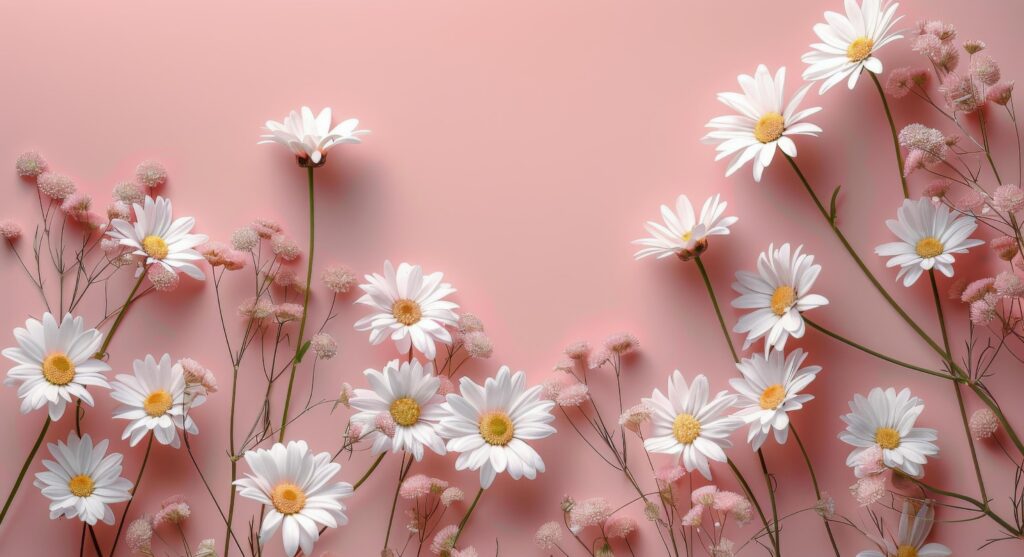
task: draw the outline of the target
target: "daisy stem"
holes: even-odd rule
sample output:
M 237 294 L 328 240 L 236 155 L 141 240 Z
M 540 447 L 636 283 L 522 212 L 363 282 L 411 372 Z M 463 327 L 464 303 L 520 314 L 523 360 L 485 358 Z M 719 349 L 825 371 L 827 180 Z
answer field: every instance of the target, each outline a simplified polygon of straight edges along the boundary
M 775 494 L 772 482 L 772 478 L 768 470 L 765 458 L 764 459 L 763 451 L 759 450 L 757 452 L 766 486 L 769 496 L 771 505 L 774 536 L 769 535 L 774 547 L 776 557 L 781 557 L 779 528 L 779 524 L 777 506 Z
M 904 169 L 904 163 L 901 152 L 897 133 L 892 115 L 883 89 L 876 75 L 872 72 L 867 72 L 870 76 L 875 85 L 881 99 L 883 106 L 891 132 L 898 165 L 898 169 L 904 198 L 909 198 L 909 192 Z
M 962 379 L 943 373 L 918 366 L 901 361 L 866 347 L 862 345 L 828 329 L 804 316 L 804 321 L 814 329 L 832 338 L 875 357 L 902 367 L 930 375 L 957 382 L 963 382 Z
M 282 420 L 278 442 L 284 442 L 285 434 L 288 421 L 289 410 L 297 368 L 303 354 L 305 328 L 307 320 L 310 298 L 310 288 L 313 269 L 313 263 L 315 239 L 315 214 L 314 191 L 314 167 L 307 167 L 308 181 L 309 216 L 309 242 L 307 258 L 307 272 L 302 315 L 300 321 L 295 354 L 292 360 L 289 380 L 283 409 Z
M 893 468 L 893 473 L 898 475 L 913 482 L 924 490 L 934 493 L 963 501 L 974 506 L 982 513 L 998 524 L 1014 537 L 1018 537 L 1022 535 L 1021 531 L 1011 525 L 1001 517 L 993 512 L 986 504 L 971 497 L 958 493 L 937 488 L 909 475 L 898 469 Z
M 142 476 L 149 458 L 153 442 L 154 433 L 150 432 L 147 443 L 145 454 L 134 484 L 131 490 L 131 498 L 127 501 L 121 516 L 111 549 L 109 554 L 113 557 L 128 513 L 137 493 Z
M 102 345 L 96 354 L 96 358 L 100 359 L 105 358 L 109 347 L 115 334 L 118 330 L 123 321 L 128 309 L 134 300 L 136 294 L 146 276 L 148 266 L 144 266 L 135 284 L 129 294 L 125 302 L 121 307 L 117 316 L 110 330 L 107 334 Z
M 739 358 L 734 346 L 729 330 L 725 322 L 719 303 L 708 274 L 700 256 L 694 258 L 713 305 L 724 337 L 727 343 L 734 362 L 739 362 Z
M 797 443 L 808 469 L 817 501 L 822 499 L 820 488 L 809 456 L 798 434 L 794 425 L 790 421 L 790 431 Z M 840 553 L 827 517 L 823 516 L 824 525 L 836 557 L 840 557 Z
M 413 455 L 408 455 L 408 463 L 406 463 L 406 455 L 403 451 L 399 471 L 399 475 L 393 500 L 382 554 L 386 552 L 390 539 L 390 534 L 392 529 L 395 512 L 400 489 L 414 461 Z
M 48 415 L 32 449 L 22 467 L 15 483 L 7 498 L 2 511 L 0 511 L 0 523 L 1 525 L 9 510 L 15 496 L 18 491 L 31 464 L 43 441 L 50 425 L 52 421 Z
M 481 487 L 475 497 L 471 505 L 460 522 L 451 543 L 453 550 L 470 517 L 474 511 L 481 497 L 485 490 L 485 488 Z
M 387 453 L 382 452 L 370 467 L 364 474 L 353 486 L 353 491 L 357 490 L 373 473 L 381 462 L 386 454 Z
M 761 520 L 765 531 L 768 534 L 774 546 L 774 539 L 766 516 L 760 504 L 754 495 L 749 484 L 739 469 L 730 457 L 727 462 L 741 486 L 744 493 L 753 504 Z

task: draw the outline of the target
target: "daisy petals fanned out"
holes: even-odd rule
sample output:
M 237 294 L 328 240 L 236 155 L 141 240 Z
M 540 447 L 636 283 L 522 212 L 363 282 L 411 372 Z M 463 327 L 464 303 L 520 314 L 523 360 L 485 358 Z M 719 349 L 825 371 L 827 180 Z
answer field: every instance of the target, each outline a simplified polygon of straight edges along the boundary
M 944 545 L 939 543 L 925 543 L 934 523 L 934 507 L 931 501 L 920 501 L 917 506 L 910 501 L 905 499 L 900 518 L 899 527 L 894 539 L 885 538 L 874 540 L 880 551 L 872 550 L 858 552 L 857 557 L 888 557 L 892 555 L 924 557 L 946 557 L 952 555 L 952 551 Z
M 176 448 L 180 447 L 180 440 L 176 430 L 181 429 L 192 435 L 198 434 L 198 428 L 189 413 L 191 409 L 200 405 L 206 400 L 202 394 L 190 395 L 186 389 L 185 373 L 181 364 L 173 362 L 167 353 L 158 361 L 151 355 L 147 355 L 144 360 L 134 360 L 133 365 L 133 375 L 119 374 L 113 384 L 112 398 L 123 404 L 114 411 L 114 418 L 131 421 L 122 434 L 122 439 L 130 439 L 131 447 L 136 445 L 151 431 L 158 442 Z
M 266 121 L 265 128 L 268 133 L 261 136 L 259 144 L 270 143 L 277 143 L 289 149 L 297 158 L 301 165 L 319 166 L 324 163 L 327 151 L 335 145 L 361 142 L 360 136 L 368 134 L 370 130 L 357 130 L 359 120 L 354 118 L 346 119 L 331 129 L 332 111 L 329 107 L 321 110 L 316 116 L 309 107 L 303 106 L 298 113 L 293 110 L 282 122 Z
M 759 450 L 769 434 L 773 429 L 777 443 L 785 444 L 789 430 L 789 412 L 801 409 L 803 404 L 813 399 L 812 395 L 801 393 L 814 379 L 821 370 L 820 366 L 801 367 L 807 355 L 800 349 L 796 349 L 787 356 L 782 351 L 772 351 L 766 356 L 756 353 L 736 365 L 744 378 L 730 380 L 730 384 L 739 394 L 737 405 L 741 410 L 737 413 L 750 427 L 747 440 L 754 450 Z
M 812 50 L 802 56 L 802 61 L 809 65 L 803 72 L 803 78 L 808 81 L 822 81 L 818 94 L 822 94 L 845 79 L 850 89 L 854 88 L 863 69 L 878 75 L 882 72 L 883 64 L 875 55 L 880 48 L 896 40 L 901 39 L 902 35 L 893 32 L 892 28 L 902 17 L 894 16 L 899 4 L 890 2 L 883 5 L 880 0 L 864 0 L 860 6 L 856 0 L 845 0 L 845 15 L 830 11 L 825 12 L 825 23 L 817 23 L 813 29 L 822 42 L 811 45 Z
M 875 387 L 867 397 L 857 394 L 849 404 L 852 412 L 842 417 L 847 426 L 846 430 L 839 434 L 839 439 L 855 447 L 848 456 L 847 465 L 853 467 L 859 463 L 861 453 L 873 447 L 881 448 L 884 466 L 898 469 L 913 477 L 921 477 L 924 473 L 923 467 L 928 457 L 937 455 L 939 450 L 935 443 L 938 434 L 935 429 L 914 427 L 915 422 L 925 408 L 921 399 L 912 395 L 909 389 L 904 388 L 898 394 L 894 388 L 883 389 Z
M 661 206 L 662 223 L 648 221 L 644 226 L 650 237 L 632 241 L 637 245 L 644 247 L 635 253 L 636 260 L 649 256 L 655 256 L 659 259 L 674 255 L 687 259 L 704 251 L 709 235 L 729 235 L 729 227 L 736 223 L 738 218 L 734 216 L 722 217 L 728 203 L 720 200 L 720 195 L 716 194 L 705 201 L 698 219 L 690 202 L 686 195 L 678 195 L 674 209 L 666 205 Z
M 90 436 L 86 434 L 80 438 L 75 432 L 71 432 L 66 443 L 60 440 L 55 444 L 48 444 L 48 448 L 55 460 L 42 460 L 45 471 L 37 473 L 34 482 L 44 496 L 51 500 L 49 507 L 51 520 L 62 517 L 75 518 L 93 526 L 99 521 L 113 525 L 115 517 L 109 505 L 129 500 L 132 482 L 120 476 L 122 469 L 122 455 L 117 453 L 106 454 L 109 443 L 106 439 L 94 445 Z
M 108 235 L 132 250 L 131 254 L 144 258 L 146 265 L 159 264 L 172 272 L 182 272 L 197 280 L 205 280 L 205 275 L 193 262 L 203 260 L 203 256 L 194 248 L 209 241 L 206 235 L 190 233 L 195 224 L 193 217 L 172 218 L 172 202 L 162 197 L 153 198 L 147 196 L 142 205 L 134 204 L 135 224 L 121 219 L 112 220 Z

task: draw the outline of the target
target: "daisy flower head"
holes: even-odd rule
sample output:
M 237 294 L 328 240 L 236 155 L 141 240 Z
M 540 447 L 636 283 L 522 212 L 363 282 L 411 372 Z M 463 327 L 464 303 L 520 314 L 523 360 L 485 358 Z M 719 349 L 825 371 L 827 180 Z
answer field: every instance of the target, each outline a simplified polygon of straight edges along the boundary
M 860 551 L 857 557 L 887 557 L 893 555 L 897 556 L 932 557 L 945 557 L 951 555 L 952 551 L 944 545 L 939 543 L 925 543 L 934 523 L 934 508 L 930 501 L 917 501 L 905 500 L 902 509 L 898 531 L 894 539 L 883 538 L 876 541 L 881 551 L 874 550 Z
M 95 329 L 86 329 L 83 317 L 73 317 L 69 312 L 59 325 L 52 314 L 45 313 L 41 321 L 33 319 L 26 320 L 24 328 L 15 328 L 13 333 L 19 346 L 4 349 L 2 355 L 17 364 L 8 370 L 5 384 L 11 386 L 18 384 L 18 397 L 22 399 L 20 410 L 23 414 L 47 406 L 50 419 L 55 421 L 61 418 L 68 404 L 74 396 L 93 407 L 94 399 L 86 388 L 90 386 L 111 388 L 104 374 L 111 369 L 109 365 L 95 357 L 102 344 L 103 335 Z
M 798 135 L 808 135 L 815 136 L 823 130 L 816 125 L 801 121 L 821 110 L 817 107 L 799 110 L 799 106 L 809 89 L 809 85 L 802 87 L 786 105 L 784 98 L 785 67 L 780 68 L 773 78 L 766 66 L 759 64 L 753 76 L 743 74 L 737 78 L 743 93 L 731 92 L 719 93 L 718 100 L 738 113 L 714 118 L 704 126 L 712 129 L 701 141 L 716 145 L 716 161 L 733 156 L 725 174 L 729 176 L 748 162 L 753 161 L 753 174 L 755 181 L 760 182 L 763 171 L 770 165 L 778 148 L 789 157 L 796 157 L 797 150 L 791 136 Z
M 893 30 L 893 26 L 903 17 L 895 15 L 899 4 L 880 0 L 863 0 L 859 6 L 856 0 L 845 0 L 845 15 L 827 10 L 824 15 L 826 22 L 816 24 L 813 29 L 822 42 L 811 45 L 812 51 L 802 55 L 802 61 L 809 65 L 803 72 L 803 78 L 808 81 L 823 81 L 818 93 L 822 94 L 846 78 L 850 89 L 854 88 L 863 69 L 878 75 L 883 71 L 883 64 L 875 55 L 883 46 L 904 37 Z
M 914 284 L 924 271 L 936 269 L 949 278 L 953 276 L 954 254 L 965 253 L 970 248 L 982 245 L 984 241 L 968 238 L 978 228 L 974 217 L 953 215 L 945 205 L 934 205 L 927 197 L 916 200 L 905 200 L 897 213 L 897 219 L 886 220 L 887 227 L 898 237 L 899 241 L 882 244 L 875 248 L 876 254 L 889 258 L 886 267 L 900 267 L 897 278 L 903 278 L 903 284 L 908 287 Z
M 108 235 L 133 250 L 131 254 L 143 257 L 147 265 L 159 264 L 174 272 L 180 271 L 197 280 L 204 280 L 205 275 L 193 262 L 203 260 L 203 256 L 193 248 L 208 242 L 208 236 L 190 233 L 195 224 L 195 219 L 191 217 L 172 219 L 172 205 L 170 200 L 162 197 L 153 198 L 146 196 L 143 205 L 133 204 L 137 221 L 133 223 L 120 219 L 112 220 Z
M 927 461 L 927 457 L 937 455 L 939 450 L 934 443 L 937 439 L 937 433 L 935 429 L 914 427 L 915 422 L 924 409 L 924 402 L 905 388 L 898 393 L 894 388 L 883 389 L 875 387 L 867 397 L 857 394 L 849 404 L 852 412 L 842 417 L 847 426 L 846 430 L 839 434 L 839 439 L 855 447 L 847 459 L 847 465 L 853 467 L 861 462 L 861 454 L 873 447 L 882 449 L 882 459 L 885 466 L 898 469 L 913 477 L 921 477 L 924 473 L 923 466 Z
M 321 110 L 316 116 L 309 107 L 303 106 L 299 112 L 293 111 L 281 122 L 267 121 L 264 128 L 268 133 L 262 135 L 259 144 L 270 143 L 277 143 L 290 149 L 301 167 L 318 167 L 326 163 L 326 152 L 336 145 L 348 143 L 361 143 L 360 136 L 367 134 L 369 130 L 357 130 L 359 120 L 354 118 L 347 119 L 332 128 L 332 111 L 329 107 Z
M 649 256 L 655 256 L 659 259 L 675 255 L 686 261 L 707 249 L 709 235 L 729 235 L 729 227 L 739 219 L 734 216 L 722 217 L 727 205 L 717 194 L 705 200 L 698 220 L 687 195 L 678 195 L 674 210 L 666 205 L 661 206 L 662 223 L 648 221 L 644 226 L 651 237 L 632 241 L 637 245 L 644 247 L 635 253 L 636 260 Z
M 445 444 L 436 431 L 436 424 L 444 415 L 441 405 L 444 399 L 437 393 L 441 382 L 433 373 L 433 363 L 422 365 L 416 358 L 409 362 L 400 362 L 396 359 L 389 362 L 381 372 L 369 368 L 363 372 L 372 389 L 355 389 L 349 400 L 350 405 L 359 411 L 350 419 L 362 425 L 364 431 L 372 431 L 366 436 L 373 441 L 372 453 L 407 451 L 413 455 L 417 461 L 422 460 L 425 447 L 440 455 L 445 455 Z M 387 433 L 374 429 L 380 415 L 388 415 L 394 422 L 394 431 Z
M 205 396 L 197 393 L 188 393 L 186 389 L 186 376 L 181 363 L 172 363 L 170 356 L 166 354 L 158 361 L 151 355 L 147 355 L 144 360 L 134 360 L 133 365 L 133 375 L 118 374 L 113 384 L 112 398 L 123 404 L 114 411 L 114 418 L 129 420 L 121 439 L 130 439 L 131 447 L 136 445 L 151 431 L 159 443 L 177 448 L 181 445 L 176 429 L 182 429 L 193 435 L 198 434 L 198 428 L 187 412 L 205 402 Z
M 300 548 L 304 555 L 313 555 L 314 544 L 318 540 L 320 526 L 332 528 L 347 524 L 346 507 L 341 500 L 354 492 L 350 483 L 330 481 L 341 470 L 341 465 L 333 462 L 328 452 L 313 454 L 305 441 L 292 441 L 287 444 L 276 443 L 269 449 L 247 450 L 243 457 L 252 471 L 233 483 L 239 487 L 239 494 L 269 507 L 261 525 L 259 542 L 262 547 L 280 528 L 282 535 L 285 555 L 293 557 Z
M 669 377 L 667 395 L 655 388 L 650 398 L 644 398 L 642 402 L 653 409 L 650 435 L 644 442 L 645 449 L 651 452 L 675 455 L 688 471 L 699 470 L 706 479 L 711 479 L 709 459 L 724 463 L 727 459 L 724 450 L 733 446 L 727 437 L 744 423 L 740 419 L 726 415 L 726 411 L 736 402 L 736 396 L 722 391 L 709 399 L 709 384 L 705 375 L 697 375 L 689 386 L 680 372 L 677 370 Z
M 37 473 L 33 483 L 51 502 L 49 506 L 51 520 L 63 517 L 78 519 L 92 526 L 99 521 L 113 525 L 115 517 L 109 505 L 129 500 L 132 482 L 120 476 L 122 469 L 122 455 L 117 453 L 106 454 L 109 441 L 104 439 L 95 445 L 88 433 L 80 438 L 75 432 L 71 432 L 66 443 L 62 441 L 47 446 L 55 460 L 42 460 L 46 471 Z
M 789 424 L 788 412 L 800 410 L 803 404 L 813 399 L 812 395 L 802 393 L 821 370 L 820 366 L 801 367 L 807 355 L 802 349 L 796 349 L 787 356 L 782 351 L 772 351 L 766 356 L 755 354 L 736 365 L 743 377 L 730 380 L 730 386 L 739 393 L 736 405 L 742 409 L 736 415 L 744 420 L 750 427 L 747 439 L 754 450 L 758 450 L 773 430 L 777 443 L 784 444 L 788 438 Z
M 370 331 L 370 344 L 379 344 L 389 337 L 394 341 L 399 352 L 404 354 L 414 347 L 430 361 L 436 356 L 435 341 L 447 344 L 452 343 L 452 336 L 446 327 L 455 327 L 459 319 L 454 311 L 459 305 L 444 299 L 456 291 L 449 283 L 442 282 L 443 273 L 437 272 L 425 275 L 420 266 L 401 263 L 396 270 L 389 260 L 384 262 L 384 274 L 365 275 L 366 284 L 358 285 L 365 293 L 355 303 L 370 306 L 374 312 L 354 323 L 357 331 Z
M 809 293 L 822 267 L 813 263 L 814 256 L 801 253 L 802 246 L 797 247 L 794 252 L 787 243 L 776 249 L 770 244 L 768 251 L 760 254 L 757 264 L 758 273 L 742 271 L 736 273 L 737 282 L 733 283 L 732 288 L 741 295 L 732 301 L 732 307 L 755 310 L 740 318 L 733 330 L 738 333 L 748 333 L 744 348 L 748 347 L 761 336 L 766 338 L 765 353 L 772 347 L 782 352 L 789 337 L 802 338 L 805 328 L 802 312 L 829 304 L 828 300 L 821 295 Z
M 495 377 L 487 379 L 482 387 L 465 376 L 460 380 L 460 394 L 449 394 L 443 408 L 447 415 L 441 419 L 439 432 L 448 440 L 447 447 L 449 451 L 460 453 L 456 461 L 456 470 L 480 470 L 480 483 L 482 488 L 489 488 L 498 473 L 507 472 L 514 479 L 534 479 L 538 473 L 545 471 L 544 461 L 527 442 L 543 439 L 557 431 L 549 424 L 555 419 L 551 412 L 556 403 L 541 398 L 542 386 L 537 385 L 527 389 L 525 372 L 518 371 L 513 374 L 508 366 L 502 366 Z

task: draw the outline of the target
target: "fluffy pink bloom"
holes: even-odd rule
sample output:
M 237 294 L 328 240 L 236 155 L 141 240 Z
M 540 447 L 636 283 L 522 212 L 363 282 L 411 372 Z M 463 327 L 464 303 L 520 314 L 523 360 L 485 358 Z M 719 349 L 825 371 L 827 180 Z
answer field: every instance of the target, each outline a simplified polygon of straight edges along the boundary
M 331 265 L 326 268 L 322 276 L 322 281 L 326 288 L 336 294 L 343 294 L 349 292 L 356 283 L 357 279 L 354 273 L 347 267 L 340 265 Z
M 995 104 L 1005 106 L 1010 102 L 1014 85 L 1014 81 L 998 83 L 989 88 L 986 94 L 986 100 Z
M 62 212 L 77 219 L 89 211 L 92 204 L 92 198 L 86 193 L 75 192 L 65 197 L 60 207 Z
M 311 338 L 310 343 L 310 349 L 315 353 L 317 358 L 323 360 L 329 360 L 337 355 L 338 345 L 334 338 L 327 333 L 318 333 Z
M 274 305 L 268 299 L 261 297 L 259 298 L 250 298 L 242 302 L 239 308 L 239 316 L 259 320 L 265 319 L 274 313 Z
M 990 57 L 986 55 L 981 55 L 972 57 L 971 64 L 971 74 L 977 81 L 987 86 L 995 85 L 999 80 L 1001 76 L 999 65 Z
M 868 506 L 880 500 L 886 493 L 886 483 L 884 474 L 864 477 L 860 479 L 854 484 L 850 488 L 851 493 L 856 499 L 861 506 Z
M 284 303 L 274 306 L 274 312 L 275 318 L 281 323 L 298 320 L 301 318 L 303 311 L 303 307 L 301 304 L 289 303 Z
M 484 332 L 484 327 L 483 322 L 476 316 L 472 314 L 466 313 L 459 315 L 458 323 L 458 329 L 461 334 L 466 334 L 476 332 Z
M 456 387 L 450 377 L 446 375 L 441 375 L 437 377 L 440 381 L 440 385 L 438 390 L 438 394 L 445 398 L 448 394 L 456 393 Z
M 926 168 L 926 164 L 929 158 L 926 152 L 917 149 L 913 149 L 908 152 L 904 162 L 904 176 L 909 176 L 918 170 L 922 170 Z
M 393 418 L 389 414 L 383 413 L 379 413 L 375 420 L 375 426 L 377 430 L 389 438 L 394 436 L 397 425 Z
M 153 555 L 152 548 L 152 538 L 154 534 L 151 519 L 144 516 L 133 521 L 126 530 L 125 535 L 125 543 L 130 551 L 136 555 Z
M 131 207 L 127 204 L 121 201 L 114 201 L 108 205 L 106 213 L 109 220 L 119 219 L 127 221 L 131 219 Z
M 619 425 L 629 430 L 638 433 L 642 424 L 649 420 L 653 412 L 652 408 L 646 404 L 641 403 L 631 407 L 623 412 L 619 419 Z
M 928 74 L 926 70 L 907 67 L 902 67 L 896 69 L 891 72 L 885 88 L 886 94 L 893 98 L 902 98 L 909 94 L 915 85 L 921 86 L 926 83 Z
M 173 291 L 179 284 L 180 280 L 178 274 L 162 265 L 153 264 L 149 267 L 147 273 L 147 278 L 156 290 L 161 291 Z
M 1006 297 L 1015 298 L 1024 296 L 1024 283 L 1018 275 L 1011 271 L 1005 271 L 998 274 L 994 279 L 993 287 L 998 295 Z
M 607 520 L 611 515 L 613 511 L 612 505 L 605 499 L 601 497 L 596 497 L 577 502 L 570 511 L 569 524 L 575 528 L 584 528 L 601 524 Z
M 399 495 L 405 499 L 415 499 L 419 497 L 423 497 L 431 493 L 432 483 L 432 478 L 422 474 L 417 474 L 406 479 L 401 485 L 399 489 Z
M 10 242 L 17 240 L 22 234 L 22 229 L 17 223 L 11 220 L 5 219 L 0 221 L 0 237 Z
M 48 164 L 39 153 L 30 150 L 19 155 L 15 164 L 17 175 L 24 177 L 37 177 L 44 173 L 48 168 Z
M 561 372 L 557 372 L 544 380 L 542 384 L 542 398 L 549 400 L 556 400 L 563 388 L 576 381 L 571 375 Z
M 978 109 L 982 100 L 978 98 L 978 93 L 970 77 L 965 77 L 955 73 L 949 73 L 943 80 L 940 90 L 943 94 L 948 107 L 953 110 L 964 113 L 971 113 Z
M 454 525 L 449 525 L 437 531 L 434 537 L 430 547 L 431 552 L 436 555 L 440 555 L 443 552 L 449 552 L 453 549 L 455 535 L 458 533 L 458 526 Z
M 860 478 L 877 475 L 887 471 L 884 462 L 882 449 L 877 445 L 873 445 L 859 454 L 854 464 L 854 473 L 856 477 Z
M 627 537 L 637 530 L 638 524 L 636 520 L 630 517 L 624 516 L 615 516 L 607 520 L 604 527 L 605 535 L 610 539 L 623 539 Z
M 346 407 L 351 407 L 351 399 L 353 395 L 353 389 L 352 385 L 346 382 L 343 382 L 337 399 L 337 403 L 345 406 Z
M 969 54 L 975 54 L 984 50 L 988 46 L 983 41 L 977 40 L 965 40 L 963 45 L 964 50 Z
M 961 296 L 961 300 L 966 303 L 974 302 L 983 299 L 985 295 L 994 292 L 994 284 L 995 280 L 992 278 L 982 278 L 974 281 L 968 284 Z
M 281 287 L 288 287 L 300 283 L 297 275 L 292 269 L 281 269 L 272 275 L 272 280 L 274 285 Z
M 360 440 L 366 432 L 365 432 L 363 423 L 357 423 L 349 422 L 348 432 L 351 439 Z M 346 403 L 346 408 L 350 405 Z
M 952 41 L 956 38 L 957 34 L 955 27 L 951 24 L 947 24 L 938 20 L 927 20 L 918 22 L 918 32 L 921 34 L 929 34 L 934 36 L 942 42 L 947 43 Z
M 74 193 L 77 190 L 75 184 L 71 178 L 65 175 L 48 171 L 39 175 L 37 179 L 37 185 L 42 194 L 56 200 L 62 200 Z
M 972 435 L 975 439 L 980 440 L 987 439 L 993 436 L 999 428 L 999 421 L 995 414 L 988 408 L 984 408 L 976 411 L 971 415 L 969 422 L 969 428 Z
M 699 527 L 702 521 L 702 517 L 705 509 L 704 505 L 696 504 L 682 517 L 681 522 L 682 525 L 688 527 Z
M 197 250 L 207 261 L 212 267 L 224 266 L 231 248 L 220 242 L 210 242 L 199 247 Z
M 609 351 L 621 355 L 627 354 L 637 349 L 639 342 L 637 338 L 633 335 L 628 333 L 618 333 L 606 339 L 604 346 Z
M 135 176 L 135 180 L 141 185 L 150 189 L 154 189 L 162 186 L 166 183 L 168 176 L 166 169 L 162 164 L 156 161 L 148 160 L 139 164 L 136 169 Z
M 562 388 L 554 400 L 559 407 L 578 407 L 589 399 L 589 388 L 584 384 L 577 382 Z
M 718 490 L 717 486 L 713 485 L 706 485 L 693 490 L 691 497 L 691 502 L 695 505 L 700 505 L 711 506 L 714 502 L 714 497 Z
M 943 199 L 949 191 L 951 184 L 948 180 L 937 180 L 928 184 L 921 194 L 925 197 L 929 197 L 935 199 Z
M 712 507 L 719 512 L 732 515 L 737 522 L 742 525 L 749 521 L 752 516 L 752 506 L 749 500 L 745 497 L 737 493 L 729 491 L 719 491 L 714 494 L 713 499 Z
M 938 162 L 945 159 L 948 154 L 948 149 L 945 136 L 938 130 L 915 122 L 904 127 L 899 133 L 898 137 L 900 145 L 911 151 L 918 150 L 924 153 L 926 163 Z
M 537 531 L 535 535 L 535 543 L 542 549 L 554 549 L 562 539 L 562 527 L 558 522 L 551 521 L 542 525 Z
M 124 203 L 129 206 L 133 204 L 142 204 L 146 196 L 136 183 L 129 181 L 125 181 L 115 184 L 112 194 L 115 200 Z
M 465 497 L 463 490 L 457 487 L 447 487 L 441 494 L 440 500 L 443 506 L 448 507 L 457 502 L 463 501 Z
M 655 474 L 656 479 L 666 484 L 670 484 L 680 480 L 685 476 L 686 472 L 685 467 L 678 464 L 668 464 L 658 468 Z
M 213 373 L 208 369 L 195 360 L 190 358 L 184 358 L 178 361 L 182 368 L 184 373 L 186 385 L 192 387 L 199 387 L 206 393 L 215 393 L 218 389 L 216 379 Z
M 576 369 L 576 361 L 570 358 L 563 358 L 554 366 L 553 371 L 560 372 L 570 374 Z
M 969 190 L 969 191 L 959 198 L 958 198 L 954 204 L 954 208 L 958 211 L 966 213 L 974 213 L 976 214 L 982 212 L 985 207 L 985 199 L 984 195 L 977 191 L 973 190 Z
M 248 258 L 243 252 L 232 249 L 226 253 L 223 261 L 223 265 L 226 270 L 233 271 L 240 270 L 246 267 Z
M 999 186 L 993 193 L 993 204 L 997 210 L 1012 213 L 1017 213 L 1024 209 L 1024 191 L 1016 185 L 1008 184 Z
M 159 527 L 161 524 L 168 523 L 181 525 L 191 514 L 190 508 L 183 495 L 175 495 L 164 500 L 161 504 L 161 508 L 153 517 L 152 521 L 153 527 Z
M 1005 261 L 1010 261 L 1017 255 L 1019 248 L 1018 244 L 1015 238 L 1008 236 L 1004 236 L 993 239 L 989 242 L 989 246 L 997 255 L 1001 259 Z
M 476 331 L 467 333 L 462 336 L 463 345 L 469 355 L 474 358 L 483 359 L 489 358 L 493 352 L 493 344 L 487 335 L 482 332 Z
M 602 349 L 590 354 L 587 360 L 587 367 L 592 370 L 599 368 L 607 364 L 611 361 L 611 352 L 605 349 Z
M 261 238 L 268 239 L 275 235 L 283 232 L 281 225 L 274 221 L 269 219 L 264 219 L 260 218 L 253 221 L 251 226 Z
M 275 234 L 271 239 L 271 246 L 273 253 L 285 261 L 294 261 L 302 254 L 301 250 L 295 241 L 282 234 Z
M 586 359 L 590 352 L 590 345 L 585 341 L 578 341 L 567 346 L 564 351 L 569 358 L 579 361 Z
M 972 302 L 970 306 L 970 321 L 976 325 L 986 326 L 993 322 L 997 317 L 998 301 L 998 296 L 994 293 L 985 295 L 982 299 Z
M 254 228 L 246 226 L 236 230 L 232 233 L 231 240 L 232 247 L 237 250 L 245 252 L 251 252 L 259 245 L 259 236 Z
M 943 44 L 939 38 L 931 34 L 923 33 L 914 39 L 911 44 L 911 48 L 915 51 L 923 55 L 933 61 L 937 60 L 941 55 Z
M 450 557 L 479 557 L 479 554 L 475 548 L 471 546 L 460 550 L 458 549 L 453 549 L 450 553 Z

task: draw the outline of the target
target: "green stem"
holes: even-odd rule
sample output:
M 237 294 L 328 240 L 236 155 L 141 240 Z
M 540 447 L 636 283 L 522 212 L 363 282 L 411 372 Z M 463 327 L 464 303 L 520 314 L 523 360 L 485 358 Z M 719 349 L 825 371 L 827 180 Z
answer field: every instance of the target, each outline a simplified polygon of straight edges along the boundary
M 981 512 L 1005 529 L 1005 531 L 1015 537 L 1020 537 L 1022 532 L 1009 524 L 1007 521 L 989 509 L 988 505 L 971 497 L 965 495 L 950 491 L 943 490 L 930 485 L 897 469 L 893 469 L 893 472 L 906 479 L 908 479 L 927 491 L 963 501 L 974 506 Z
M 153 443 L 154 434 L 151 432 L 148 437 L 149 437 L 144 457 L 131 492 L 132 496 L 127 502 L 121 516 L 120 521 L 115 536 L 112 547 L 109 554 L 113 556 L 119 541 L 120 535 L 124 526 L 125 520 L 134 499 L 137 494 L 143 473 L 146 467 Z
M 766 516 L 760 504 L 754 495 L 749 484 L 739 469 L 731 459 L 727 459 L 727 462 L 745 494 L 753 504 L 758 514 L 764 529 L 774 545 L 774 538 Z
M 909 198 L 909 191 L 905 175 L 904 164 L 894 121 L 883 89 L 876 75 L 871 72 L 867 72 L 870 76 L 874 83 L 881 99 L 883 106 L 891 132 L 898 165 L 898 169 L 904 198 Z
M 809 456 L 802 441 L 797 432 L 795 427 L 791 422 L 789 427 L 792 434 L 797 443 L 808 469 L 817 501 L 821 501 L 822 497 L 819 485 Z M 836 557 L 840 557 L 840 553 L 829 522 L 829 519 L 823 515 L 823 522 Z
M 310 288 L 313 269 L 315 238 L 315 214 L 314 191 L 314 167 L 307 167 L 308 177 L 309 223 L 309 241 L 307 259 L 307 270 L 303 308 L 296 345 L 296 351 L 292 361 L 289 380 L 287 389 L 278 441 L 283 442 L 285 438 L 285 434 L 288 423 L 289 409 L 298 365 L 301 358 L 304 341 L 304 335 L 308 314 L 310 298 Z
M 2 511 L 0 511 L 0 524 L 2 524 L 21 485 L 28 470 L 44 439 L 52 420 L 48 415 L 32 448 L 22 467 L 15 483 L 7 498 Z
M 963 382 L 963 380 L 950 375 L 911 364 L 901 361 L 866 347 L 841 335 L 832 331 L 809 319 L 805 315 L 804 320 L 810 327 L 832 338 L 875 357 L 905 368 L 948 380 L 959 382 Z
M 762 450 L 758 450 L 757 452 L 768 492 L 770 499 L 773 521 L 772 527 L 774 531 L 774 536 L 770 536 L 775 552 L 776 557 L 781 557 L 780 544 L 780 539 L 778 515 L 776 499 L 770 476 Z
M 451 543 L 453 550 L 470 517 L 474 511 L 481 497 L 485 490 L 482 486 L 477 493 L 470 507 L 468 508 L 466 513 L 460 522 Z
M 387 552 L 396 508 L 400 489 L 414 461 L 412 454 L 408 455 L 408 464 L 406 464 L 406 454 L 402 452 L 402 460 L 400 464 L 398 481 L 396 487 L 391 508 L 382 554 Z
M 381 462 L 386 454 L 386 452 L 382 452 L 378 458 L 374 462 L 371 466 L 357 482 L 353 486 L 353 491 L 357 490 L 373 473 Z
M 146 276 L 147 267 L 143 267 L 138 279 L 130 292 L 124 304 L 121 308 L 112 326 L 99 350 L 96 354 L 97 359 L 101 359 L 106 357 L 106 353 L 115 334 L 121 325 L 129 307 L 134 300 L 134 297 Z
M 708 274 L 700 256 L 694 258 L 706 288 L 715 310 L 723 335 L 727 343 L 734 362 L 739 362 L 739 356 L 734 346 L 730 332 L 726 324 L 718 301 Z

